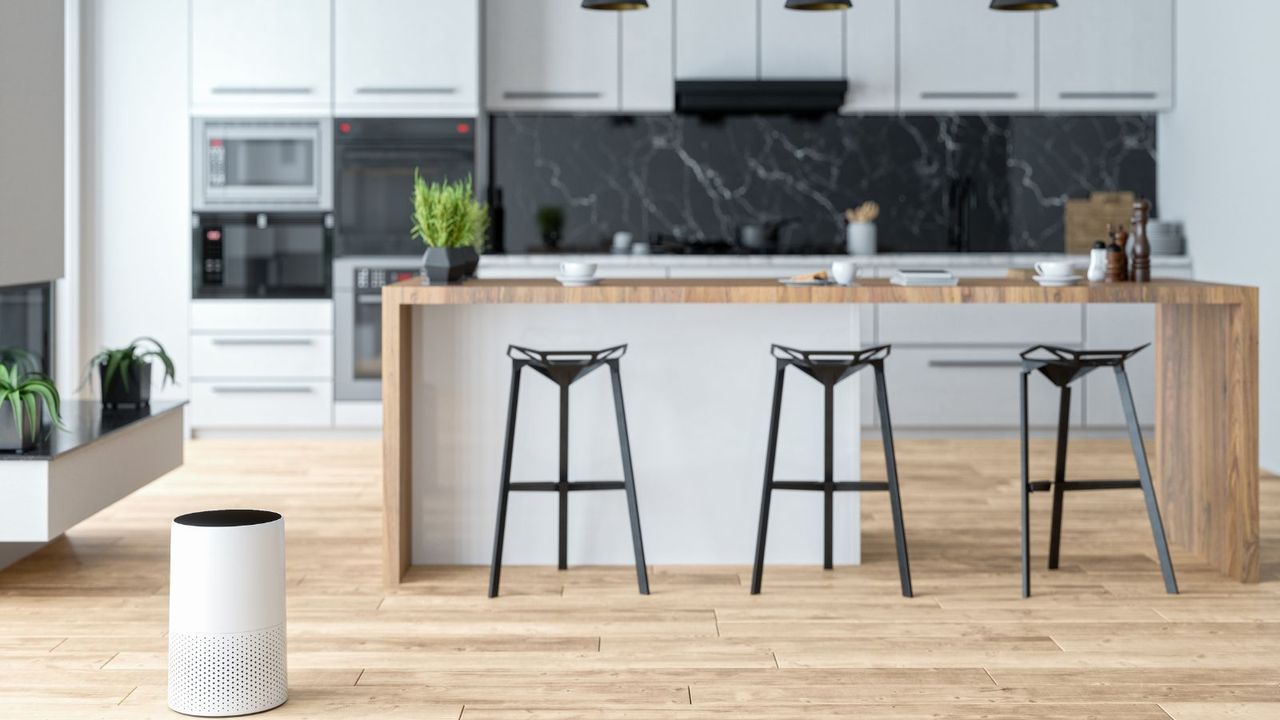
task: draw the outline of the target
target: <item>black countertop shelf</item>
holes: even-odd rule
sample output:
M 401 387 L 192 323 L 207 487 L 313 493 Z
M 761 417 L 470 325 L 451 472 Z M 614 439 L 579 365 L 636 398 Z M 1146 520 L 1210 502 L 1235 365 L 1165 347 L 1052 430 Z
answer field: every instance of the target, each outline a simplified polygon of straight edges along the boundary
M 34 448 L 25 452 L 0 451 L 0 461 L 49 461 L 95 442 L 100 439 L 125 428 L 173 411 L 186 404 L 186 400 L 176 401 L 153 401 L 150 406 L 136 409 L 105 409 L 98 401 L 64 401 L 61 408 L 64 428 L 53 427 L 47 417 L 39 440 Z

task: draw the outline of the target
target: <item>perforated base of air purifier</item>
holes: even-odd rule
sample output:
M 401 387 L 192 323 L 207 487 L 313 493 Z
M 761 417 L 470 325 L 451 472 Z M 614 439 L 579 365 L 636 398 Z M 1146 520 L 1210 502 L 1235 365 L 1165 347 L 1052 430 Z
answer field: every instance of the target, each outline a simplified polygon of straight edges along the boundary
M 213 717 L 242 715 L 266 711 L 287 701 L 286 629 L 281 626 L 260 631 L 232 634 L 189 634 L 171 633 L 169 643 L 168 706 L 177 712 L 189 715 Z

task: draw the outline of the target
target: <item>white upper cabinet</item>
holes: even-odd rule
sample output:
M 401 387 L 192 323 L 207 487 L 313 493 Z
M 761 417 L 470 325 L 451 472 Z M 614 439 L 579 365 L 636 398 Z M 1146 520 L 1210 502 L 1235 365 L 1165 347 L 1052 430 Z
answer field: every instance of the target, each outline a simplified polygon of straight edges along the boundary
M 192 109 L 198 114 L 234 113 L 239 114 L 326 114 L 332 111 L 331 70 L 331 0 L 191 0 L 191 47 Z
M 906 112 L 920 111 L 927 112 L 1030 111 L 1036 108 L 1036 12 L 996 12 L 989 9 L 989 0 L 902 0 L 900 7 L 900 109 Z
M 625 112 L 671 112 L 674 108 L 674 12 L 675 0 L 650 0 L 648 10 L 624 12 L 620 14 L 621 28 L 621 110 Z
M 1070 0 L 1051 12 L 1042 13 L 1039 19 L 1039 109 L 1051 111 L 1150 111 L 1171 109 L 1173 105 L 1173 0 Z
M 401 116 L 448 115 L 475 116 L 479 109 L 479 0 L 334 0 L 334 100 L 337 115 L 394 115 Z
M 845 11 L 845 51 L 846 75 L 849 85 L 846 103 L 842 110 L 846 113 L 875 112 L 895 112 L 898 106 L 897 79 L 897 0 L 858 0 L 851 10 Z
M 783 1 L 760 0 L 760 79 L 837 79 L 845 77 L 844 49 L 845 17 L 850 11 L 807 11 L 787 10 Z
M 619 92 L 620 18 L 618 12 L 585 10 L 575 0 L 488 0 L 485 4 L 486 61 L 486 103 L 488 108 L 501 111 L 617 111 L 620 106 Z
M 676 37 L 675 75 L 679 79 L 757 79 L 759 75 L 759 17 L 757 0 L 677 0 L 675 29 Z

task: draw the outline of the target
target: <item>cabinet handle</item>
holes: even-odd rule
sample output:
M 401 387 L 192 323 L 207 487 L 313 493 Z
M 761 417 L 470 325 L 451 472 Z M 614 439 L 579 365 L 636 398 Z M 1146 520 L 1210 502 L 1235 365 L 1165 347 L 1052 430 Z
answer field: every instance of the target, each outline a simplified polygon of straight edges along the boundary
M 356 296 L 356 302 L 359 304 L 382 304 L 382 299 L 380 294 L 364 294 Z
M 223 94 L 227 95 L 234 94 L 267 95 L 306 95 L 314 92 L 314 88 L 303 86 L 217 86 L 211 89 L 213 94 Z
M 355 89 L 356 94 L 387 95 L 439 95 L 454 94 L 458 92 L 457 87 L 405 86 L 401 87 L 381 86 L 362 86 Z
M 957 359 L 953 360 L 937 359 L 928 361 L 928 367 L 945 368 L 1016 368 L 1021 367 L 1021 360 L 985 359 Z
M 919 93 L 922 99 L 933 100 L 963 100 L 973 99 L 996 100 L 1012 100 L 1018 97 L 1018 92 L 986 91 L 928 91 Z
M 211 340 L 212 345 L 235 346 L 305 346 L 314 344 L 313 339 L 301 338 L 215 338 Z
M 603 93 L 596 91 L 503 91 L 503 98 L 511 100 L 554 99 L 598 99 L 603 97 Z
M 308 394 L 313 392 L 313 388 L 306 386 L 292 386 L 288 385 L 272 386 L 227 386 L 213 386 L 212 390 L 216 393 L 237 394 Z
M 1148 91 L 1102 91 L 1080 92 L 1067 91 L 1059 93 L 1059 98 L 1066 100 L 1153 100 L 1159 97 L 1158 92 Z

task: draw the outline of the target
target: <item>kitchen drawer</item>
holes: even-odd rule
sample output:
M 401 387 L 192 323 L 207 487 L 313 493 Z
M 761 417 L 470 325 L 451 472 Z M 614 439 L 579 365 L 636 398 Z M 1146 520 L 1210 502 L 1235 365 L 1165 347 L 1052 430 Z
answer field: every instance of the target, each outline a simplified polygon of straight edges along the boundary
M 294 333 L 333 333 L 333 304 L 331 300 L 229 300 L 196 300 L 191 302 L 191 328 L 194 333 L 213 332 L 280 331 Z
M 955 343 L 978 344 L 1005 344 L 1026 348 L 1039 343 L 1077 345 L 1083 341 L 1083 318 L 1081 305 L 1014 305 L 992 304 L 957 305 L 910 305 L 882 304 L 877 307 L 877 341 L 882 344 L 900 343 L 937 345 Z
M 1019 383 L 1020 367 L 1017 348 L 895 348 L 885 364 L 885 369 L 892 421 L 895 428 L 1016 428 L 1019 423 Z M 1057 427 L 1059 392 L 1047 379 L 1037 375 L 1030 378 L 1030 417 L 1032 425 L 1038 427 Z M 874 416 L 874 390 L 872 385 L 864 385 L 864 410 L 863 425 L 870 425 Z M 1081 396 L 1078 391 L 1073 393 L 1071 415 L 1073 426 L 1080 423 Z
M 191 376 L 198 379 L 213 378 L 261 378 L 328 379 L 333 377 L 333 341 L 331 335 L 261 335 L 204 334 L 192 336 Z
M 226 380 L 222 381 L 191 381 L 191 423 L 193 428 L 323 428 L 332 426 L 332 382 L 287 381 Z

